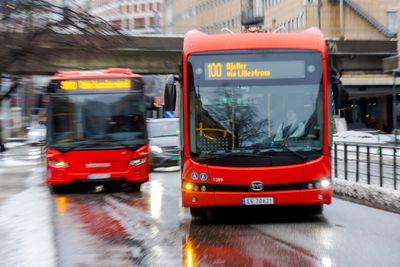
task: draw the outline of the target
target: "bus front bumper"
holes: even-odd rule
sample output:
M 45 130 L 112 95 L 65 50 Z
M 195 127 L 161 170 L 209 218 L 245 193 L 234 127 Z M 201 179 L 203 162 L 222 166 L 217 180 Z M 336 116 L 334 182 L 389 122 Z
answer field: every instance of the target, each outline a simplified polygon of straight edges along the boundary
M 269 203 L 264 205 L 307 205 L 326 204 L 330 204 L 332 200 L 332 187 L 324 189 L 291 190 L 287 191 L 261 192 L 195 192 L 183 189 L 182 192 L 182 202 L 184 207 L 207 207 L 230 206 L 241 206 L 248 205 L 246 199 L 267 199 Z
M 74 182 L 84 182 L 109 181 L 122 180 L 126 182 L 139 183 L 143 183 L 149 181 L 148 169 L 147 165 L 142 167 L 138 166 L 136 167 L 131 167 L 126 171 L 103 173 L 71 172 L 67 169 L 62 169 L 48 168 L 47 177 L 47 184 L 52 185 L 70 184 Z

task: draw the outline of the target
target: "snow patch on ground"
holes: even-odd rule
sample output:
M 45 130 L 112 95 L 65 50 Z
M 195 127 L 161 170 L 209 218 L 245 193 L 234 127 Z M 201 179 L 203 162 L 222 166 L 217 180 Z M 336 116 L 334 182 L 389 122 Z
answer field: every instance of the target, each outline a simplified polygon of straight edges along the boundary
M 37 162 L 31 161 L 30 162 L 26 161 L 18 160 L 10 158 L 7 158 L 0 161 L 0 167 L 15 167 L 22 166 L 24 167 L 29 166 L 33 166 L 38 165 Z
M 335 195 L 348 199 L 352 199 L 363 204 L 395 212 L 400 213 L 400 191 L 386 188 L 382 188 L 375 186 L 364 184 L 362 184 L 337 178 L 333 180 L 334 184 L 333 186 Z
M 337 133 L 333 134 L 333 140 L 336 142 L 347 142 L 375 144 L 382 144 L 393 143 L 395 139 L 394 135 L 390 134 L 373 134 L 369 132 L 359 131 L 353 131 L 349 130 L 351 131 L 344 131 Z M 399 137 L 398 135 L 398 140 L 400 140 Z
M 9 149 L 21 146 L 27 144 L 27 142 L 8 142 L 4 144 L 7 150 L 8 149 Z
M 17 266 L 28 267 L 32 266 L 51 267 L 56 266 L 56 256 L 51 215 L 51 202 L 49 193 L 46 187 L 40 182 L 40 171 L 36 170 L 30 178 L 29 184 L 36 184 L 36 185 L 24 191 L 9 198 L 0 208 L 0 234 L 1 238 L 0 245 L 2 246 L 0 250 L 0 267 Z
M 164 172 L 162 171 L 169 172 L 175 172 L 180 170 L 180 167 L 178 166 L 173 166 L 169 167 L 161 167 L 155 168 L 155 171 L 157 171 Z

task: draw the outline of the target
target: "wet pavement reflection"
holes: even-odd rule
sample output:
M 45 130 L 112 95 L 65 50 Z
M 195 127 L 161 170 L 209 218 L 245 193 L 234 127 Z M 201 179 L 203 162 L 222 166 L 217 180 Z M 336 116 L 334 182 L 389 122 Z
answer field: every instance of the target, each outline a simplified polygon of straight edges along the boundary
M 393 253 L 399 244 L 397 231 L 399 215 L 387 213 L 336 199 L 334 205 L 327 207 L 323 216 L 304 216 L 299 209 L 274 207 L 260 208 L 230 208 L 212 210 L 206 220 L 192 220 L 188 210 L 181 207 L 180 195 L 180 172 L 156 172 L 151 174 L 151 181 L 143 185 L 140 192 L 131 192 L 113 187 L 74 188 L 70 192 L 53 195 L 55 233 L 60 266 L 326 266 L 373 266 L 379 263 L 391 267 L 400 257 Z
M 141 192 L 120 192 L 114 188 L 105 187 L 99 192 L 98 187 L 70 188 L 67 193 L 54 195 L 55 224 L 56 236 L 61 266 L 207 266 L 211 265 L 224 266 L 321 266 L 321 261 L 310 252 L 264 234 L 249 226 L 250 223 L 267 222 L 271 216 L 261 217 L 259 211 L 235 209 L 217 210 L 212 211 L 208 219 L 203 221 L 192 220 L 187 210 L 180 207 L 179 172 L 174 172 L 152 173 L 151 182 L 142 186 Z M 274 220 L 292 220 L 286 216 L 279 218 L 279 211 L 269 209 L 265 212 L 275 213 Z

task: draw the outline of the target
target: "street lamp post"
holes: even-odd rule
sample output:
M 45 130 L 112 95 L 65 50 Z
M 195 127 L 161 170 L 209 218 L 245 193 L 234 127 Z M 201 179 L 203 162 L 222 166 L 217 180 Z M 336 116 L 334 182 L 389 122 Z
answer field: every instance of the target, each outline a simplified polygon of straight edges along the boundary
M 393 119 L 394 141 L 396 147 L 398 143 L 397 140 L 397 96 L 396 83 L 397 71 L 399 70 L 394 70 L 393 73 L 393 80 L 392 95 L 393 99 L 392 104 L 393 105 L 392 107 L 393 113 L 392 111 Z
M 339 6 L 340 12 L 340 39 L 343 40 L 344 38 L 344 5 L 343 0 L 340 0 L 340 8 Z

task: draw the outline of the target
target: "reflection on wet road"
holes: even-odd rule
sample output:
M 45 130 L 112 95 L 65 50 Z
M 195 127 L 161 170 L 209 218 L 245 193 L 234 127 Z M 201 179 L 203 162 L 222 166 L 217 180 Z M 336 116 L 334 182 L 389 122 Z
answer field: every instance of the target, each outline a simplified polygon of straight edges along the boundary
M 154 174 L 151 182 L 142 186 L 142 192 L 113 193 L 108 191 L 97 193 L 93 193 L 89 191 L 74 193 L 54 195 L 55 210 L 57 214 L 56 221 L 57 240 L 61 266 L 152 266 L 165 264 L 173 266 L 182 265 L 180 219 L 178 215 L 180 211 L 179 201 L 179 181 L 172 181 L 177 177 L 177 173 L 164 173 L 162 174 Z M 163 185 L 161 179 L 170 179 L 173 183 Z
M 361 266 L 372 266 L 378 264 L 400 262 L 400 257 L 392 254 L 399 246 L 399 226 L 399 215 L 379 211 L 335 199 L 335 203 L 326 209 L 324 216 L 310 217 L 300 217 L 288 208 L 283 210 L 286 214 L 282 216 L 282 210 L 270 209 L 229 209 L 214 211 L 209 220 L 203 221 L 192 221 L 188 211 L 180 207 L 180 172 L 158 172 L 151 174 L 151 181 L 143 186 L 141 192 L 112 192 L 108 191 L 96 193 L 81 190 L 73 193 L 53 195 L 54 203 L 56 239 L 58 248 L 60 266 Z M 364 220 L 372 221 L 371 216 L 379 216 L 379 229 Z M 385 239 L 389 247 L 368 242 L 382 242 Z M 384 235 L 377 237 L 375 231 L 380 231 Z M 359 211 L 361 216 L 354 216 Z M 387 226 L 390 220 L 392 226 Z M 364 251 L 359 251 L 360 246 Z
M 13 195 L 23 191 L 31 186 L 32 182 L 25 179 L 37 173 L 40 175 L 41 168 L 40 170 L 42 156 L 40 147 L 37 147 L 22 145 L 9 149 L 5 152 L 0 153 L 0 205 L 8 198 Z

